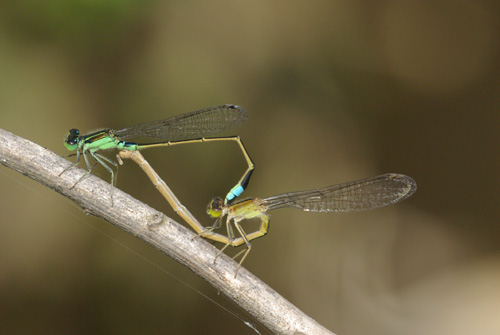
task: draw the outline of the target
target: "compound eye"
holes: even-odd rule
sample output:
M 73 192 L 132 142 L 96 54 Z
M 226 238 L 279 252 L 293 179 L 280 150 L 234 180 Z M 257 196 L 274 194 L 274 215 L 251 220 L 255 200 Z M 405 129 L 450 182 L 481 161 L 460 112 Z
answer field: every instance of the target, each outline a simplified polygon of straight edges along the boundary
M 76 149 L 78 144 L 78 140 L 80 136 L 80 133 L 78 129 L 71 129 L 68 133 L 68 134 L 65 141 L 65 146 L 66 146 L 68 150 L 72 151 Z
M 207 214 L 211 216 L 212 218 L 216 218 L 220 216 L 222 212 L 223 202 L 223 200 L 219 197 L 215 197 L 215 198 L 211 200 L 207 206 Z

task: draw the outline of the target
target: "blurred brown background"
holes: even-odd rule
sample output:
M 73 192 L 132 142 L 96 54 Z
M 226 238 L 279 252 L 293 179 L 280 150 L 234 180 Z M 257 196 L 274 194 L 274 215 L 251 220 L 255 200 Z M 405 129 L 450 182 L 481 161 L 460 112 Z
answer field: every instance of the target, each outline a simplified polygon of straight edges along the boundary
M 225 103 L 239 104 L 250 110 L 250 120 L 242 127 L 223 135 L 240 134 L 257 167 L 245 196 L 266 196 L 328 185 L 389 172 L 405 173 L 418 181 L 418 192 L 404 203 L 370 212 L 354 214 L 315 214 L 286 209 L 273 212 L 269 235 L 256 241 L 245 266 L 298 307 L 336 334 L 499 334 L 500 282 L 499 161 L 500 6 L 494 1 L 282 1 L 45 1 L 18 0 L 0 3 L 0 127 L 38 143 L 62 155 L 68 154 L 62 143 L 68 129 L 76 127 L 86 132 L 104 127 L 120 128 Z M 256 322 L 193 274 L 156 250 L 105 222 L 87 216 L 65 198 L 6 168 L 0 168 L 0 327 L 3 333 L 72 334 L 254 334 L 244 323 L 165 272 L 169 272 L 249 322 Z M 206 203 L 215 195 L 224 195 L 245 170 L 244 159 L 234 143 L 215 143 L 149 150 L 143 153 L 188 208 L 207 225 L 211 222 L 204 214 Z M 117 187 L 174 217 L 171 210 L 136 166 L 128 161 L 120 170 Z M 108 181 L 109 175 L 100 167 L 94 172 Z

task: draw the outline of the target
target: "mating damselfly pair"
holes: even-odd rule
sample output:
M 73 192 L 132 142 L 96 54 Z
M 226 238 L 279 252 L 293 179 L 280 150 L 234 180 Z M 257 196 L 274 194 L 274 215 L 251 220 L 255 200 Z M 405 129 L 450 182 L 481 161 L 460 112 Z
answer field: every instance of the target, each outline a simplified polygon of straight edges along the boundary
M 229 246 L 237 247 L 245 244 L 245 248 L 232 258 L 242 255 L 234 276 L 252 248 L 250 241 L 267 234 L 270 217 L 267 212 L 274 209 L 289 207 L 315 212 L 345 212 L 364 211 L 394 204 L 411 196 L 416 190 L 416 183 L 412 178 L 399 174 L 386 174 L 374 177 L 311 190 L 287 193 L 265 198 L 254 198 L 236 202 L 235 200 L 247 187 L 255 165 L 246 150 L 239 136 L 221 137 L 208 137 L 241 124 L 248 119 L 248 112 L 240 106 L 228 104 L 204 109 L 163 120 L 144 123 L 119 130 L 106 129 L 82 136 L 77 129 L 71 129 L 65 141 L 66 147 L 72 151 L 76 150 L 77 162 L 63 170 L 61 174 L 78 164 L 83 155 L 88 172 L 79 179 L 73 187 L 92 171 L 89 159 L 89 155 L 111 173 L 111 200 L 113 187 L 115 183 L 115 173 L 109 164 L 116 168 L 117 163 L 98 152 L 103 150 L 114 149 L 120 150 L 117 159 L 131 159 L 139 165 L 178 214 L 201 236 L 224 244 L 216 258 Z M 214 141 L 233 141 L 237 142 L 248 165 L 247 169 L 239 181 L 228 193 L 224 199 L 217 197 L 211 200 L 206 213 L 217 220 L 213 225 L 205 227 L 184 207 L 139 151 L 149 148 L 192 143 L 209 142 Z M 249 233 L 244 232 L 241 222 L 248 219 L 260 219 L 260 226 L 257 231 Z M 142 144 L 124 141 L 139 137 L 156 138 L 158 142 Z M 222 218 L 226 216 L 226 236 L 213 231 L 222 225 Z M 233 224 L 239 236 L 234 233 Z

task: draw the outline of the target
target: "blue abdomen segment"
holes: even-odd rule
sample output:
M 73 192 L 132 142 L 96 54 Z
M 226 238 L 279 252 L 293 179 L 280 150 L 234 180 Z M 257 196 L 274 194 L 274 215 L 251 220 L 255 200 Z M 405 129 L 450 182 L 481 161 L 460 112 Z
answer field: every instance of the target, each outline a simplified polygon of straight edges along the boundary
M 232 188 L 226 196 L 225 203 L 229 203 L 234 199 L 243 193 L 245 189 L 240 185 L 236 185 L 236 186 Z
M 138 150 L 138 144 L 133 142 L 130 142 L 120 141 L 117 146 L 117 149 L 121 150 L 125 150 L 134 151 Z
M 253 170 L 253 166 L 251 170 L 247 172 L 238 185 L 237 185 L 230 190 L 225 199 L 225 204 L 230 204 L 234 199 L 242 194 L 247 187 L 251 176 L 252 176 Z

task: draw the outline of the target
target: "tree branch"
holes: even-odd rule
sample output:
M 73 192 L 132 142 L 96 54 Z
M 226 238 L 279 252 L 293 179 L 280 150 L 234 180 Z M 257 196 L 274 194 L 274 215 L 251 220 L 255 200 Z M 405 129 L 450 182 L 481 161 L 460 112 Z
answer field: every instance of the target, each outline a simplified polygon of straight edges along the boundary
M 235 279 L 234 275 L 237 263 L 224 254 L 213 263 L 219 250 L 202 238 L 194 238 L 196 234 L 159 212 L 118 189 L 114 190 L 112 207 L 110 196 L 110 185 L 92 174 L 85 178 L 73 188 L 74 183 L 87 171 L 80 168 L 73 168 L 58 176 L 71 163 L 47 149 L 0 128 L 0 163 L 21 173 L 69 198 L 81 207 L 86 214 L 99 217 L 128 232 L 159 249 L 207 281 L 276 334 L 333 334 L 301 311 L 244 268 L 240 269 Z

